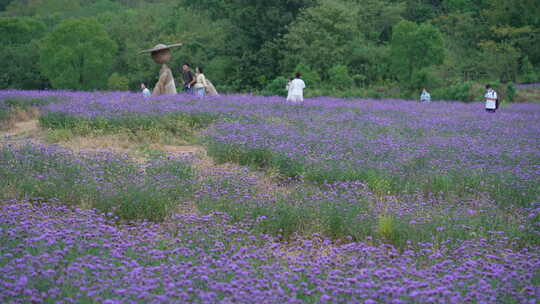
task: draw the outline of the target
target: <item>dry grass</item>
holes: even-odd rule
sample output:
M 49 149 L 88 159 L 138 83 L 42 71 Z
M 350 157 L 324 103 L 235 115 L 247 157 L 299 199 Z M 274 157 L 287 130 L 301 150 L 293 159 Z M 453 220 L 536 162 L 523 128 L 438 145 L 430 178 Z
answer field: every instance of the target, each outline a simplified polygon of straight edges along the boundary
M 540 102 L 540 88 L 519 88 L 515 97 L 514 102 L 527 103 L 536 103 Z
M 8 130 L 4 132 L 0 132 L 0 139 L 8 137 L 25 137 L 25 139 L 35 139 L 41 137 L 42 133 L 39 127 L 39 122 L 36 120 L 32 120 L 20 121 L 15 123 L 13 119 L 12 124 L 11 122 L 12 127 Z

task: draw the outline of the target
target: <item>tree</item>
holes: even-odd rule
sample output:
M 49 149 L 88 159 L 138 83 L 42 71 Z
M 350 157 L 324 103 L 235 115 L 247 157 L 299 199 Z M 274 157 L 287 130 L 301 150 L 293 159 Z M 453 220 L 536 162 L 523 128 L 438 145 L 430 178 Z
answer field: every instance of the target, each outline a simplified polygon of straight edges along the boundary
M 119 74 L 115 72 L 115 73 L 111 74 L 111 75 L 108 80 L 108 88 L 109 90 L 118 91 L 127 91 L 129 82 L 128 78 Z
M 302 64 L 297 65 L 295 69 L 295 72 L 300 72 L 304 81 L 309 88 L 314 88 L 320 86 L 321 82 L 321 80 L 319 74 L 314 71 L 311 67 L 306 64 L 300 63 Z
M 328 77 L 328 70 L 335 65 L 346 64 L 352 50 L 351 46 L 353 41 L 360 39 L 356 19 L 356 10 L 359 8 L 349 5 L 343 1 L 333 0 L 321 2 L 319 6 L 312 7 L 305 10 L 291 27 L 289 33 L 284 37 L 286 41 L 285 59 L 284 66 L 294 66 L 300 63 L 308 63 L 324 79 Z
M 47 85 L 46 79 L 40 74 L 38 66 L 39 54 L 37 50 L 37 42 L 45 33 L 46 27 L 42 22 L 28 17 L 20 17 L 12 18 L 8 17 L 0 19 L 0 44 L 2 48 L 0 52 L 0 62 L 2 62 L 2 72 L 0 76 L 0 88 L 39 89 Z
M 7 45 L 18 44 L 25 44 L 29 42 L 34 39 L 38 39 L 42 37 L 45 32 L 46 28 L 44 23 L 38 20 L 32 18 L 26 17 L 6 17 L 4 18 L 0 18 L 0 42 L 3 46 Z
M 387 0 L 355 0 L 361 6 L 357 11 L 357 16 L 358 28 L 367 40 L 379 43 L 384 42 L 390 39 L 392 27 L 403 19 L 401 16 L 405 10 L 404 2 L 395 2 Z
M 117 46 L 109 37 L 103 26 L 94 19 L 88 18 L 68 19 L 63 21 L 52 31 L 44 39 L 40 53 L 40 67 L 42 74 L 47 76 L 54 88 L 85 90 L 106 88 L 108 76 L 116 54 Z
M 391 44 L 391 57 L 393 70 L 399 79 L 409 85 L 415 71 L 427 68 L 431 66 L 443 63 L 445 52 L 442 36 L 438 29 L 429 24 L 418 25 L 409 21 L 403 21 L 395 26 L 392 37 Z
M 480 61 L 480 67 L 489 78 L 501 81 L 502 82 L 515 81 L 517 78 L 519 67 L 518 63 L 520 54 L 518 50 L 508 43 L 497 43 L 493 41 L 486 41 L 481 43 L 481 45 L 483 52 Z
M 329 70 L 329 74 L 330 76 L 328 82 L 333 88 L 343 89 L 347 89 L 352 87 L 353 85 L 353 80 L 349 73 L 347 66 L 343 65 L 336 65 Z

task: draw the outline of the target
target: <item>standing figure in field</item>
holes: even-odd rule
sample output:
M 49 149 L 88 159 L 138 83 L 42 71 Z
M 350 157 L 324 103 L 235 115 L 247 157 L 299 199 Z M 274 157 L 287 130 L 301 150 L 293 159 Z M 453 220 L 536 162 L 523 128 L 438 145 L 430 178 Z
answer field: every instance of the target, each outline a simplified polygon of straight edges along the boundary
M 181 46 L 181 42 L 177 44 L 169 45 L 159 44 L 151 49 L 142 51 L 141 53 L 151 53 L 152 58 L 156 63 L 161 64 L 159 79 L 154 88 L 152 95 L 176 94 L 177 92 L 174 78 L 171 70 L 166 63 L 170 60 L 172 55 L 171 48 L 174 47 Z
M 203 69 L 201 67 L 197 67 L 196 70 L 196 83 L 194 84 L 194 88 L 196 91 L 197 96 L 202 97 L 206 96 L 206 88 L 208 87 L 206 77 L 205 77 Z
M 422 103 L 427 103 L 431 102 L 431 96 L 428 91 L 424 88 L 421 94 L 421 98 L 420 99 Z
M 285 100 L 289 101 L 292 101 L 292 97 L 291 93 L 292 85 L 293 78 L 290 78 L 289 77 L 288 82 L 285 89 L 287 92 L 287 99 Z
M 143 82 L 142 84 L 141 82 L 141 87 L 142 93 L 144 97 L 145 98 L 149 98 L 151 96 L 151 92 L 150 91 Z
M 291 95 L 290 100 L 292 103 L 298 104 L 303 102 L 303 91 L 306 87 L 305 83 L 304 82 L 301 78 L 301 73 L 297 72 L 295 76 L 296 76 L 294 80 L 292 80 L 290 86 L 289 85 L 290 97 Z
M 498 99 L 497 92 L 491 88 L 493 87 L 489 84 L 486 85 L 486 89 L 485 98 L 486 102 L 485 106 L 486 112 L 495 113 L 498 107 Z
M 192 71 L 191 72 L 190 67 L 188 63 L 184 63 L 182 67 L 183 77 L 183 92 L 190 94 L 193 94 L 193 86 L 196 82 L 196 78 Z

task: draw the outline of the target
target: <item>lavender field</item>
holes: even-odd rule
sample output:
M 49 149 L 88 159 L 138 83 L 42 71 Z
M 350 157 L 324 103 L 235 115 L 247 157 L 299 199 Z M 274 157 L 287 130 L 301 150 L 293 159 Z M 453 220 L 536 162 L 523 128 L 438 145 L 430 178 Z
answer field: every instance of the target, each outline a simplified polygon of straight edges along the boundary
M 354 100 L 326 98 L 307 99 L 303 105 L 287 105 L 282 98 L 242 95 L 200 99 L 181 95 L 147 99 L 135 94 L 46 91 L 0 91 L 0 119 L 9 120 L 15 109 L 30 107 L 39 112 L 40 135 L 26 140 L 2 142 L 0 151 L 0 303 L 400 303 L 539 303 L 540 294 L 540 104 L 509 104 L 494 114 L 484 112 L 482 103 L 441 102 L 425 104 L 401 100 Z M 113 135 L 161 147 L 197 145 L 203 153 L 183 155 L 165 149 L 140 157 L 130 152 L 69 150 L 70 138 L 100 138 Z M 62 133 L 63 147 L 39 139 Z

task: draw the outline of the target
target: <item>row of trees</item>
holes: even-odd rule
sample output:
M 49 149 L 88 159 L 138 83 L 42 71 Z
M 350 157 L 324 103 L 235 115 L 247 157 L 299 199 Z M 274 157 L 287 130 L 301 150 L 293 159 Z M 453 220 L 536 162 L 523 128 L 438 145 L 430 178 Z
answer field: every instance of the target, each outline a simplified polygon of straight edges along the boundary
M 452 85 L 464 81 L 496 80 L 502 82 L 539 80 L 536 68 L 540 66 L 540 7 L 536 0 L 239 0 L 156 0 L 150 1 L 100 0 L 0 0 L 0 58 L 4 71 L 0 76 L 0 88 L 21 88 L 25 89 L 60 88 L 84 90 L 101 89 L 136 89 L 140 82 L 155 83 L 158 68 L 148 56 L 138 55 L 138 51 L 160 43 L 184 42 L 184 47 L 175 50 L 171 66 L 178 75 L 182 62 L 205 66 L 207 76 L 226 90 L 237 91 L 271 89 L 273 81 L 300 69 L 310 87 L 345 89 L 355 87 L 400 87 L 402 92 L 409 92 L 424 86 L 434 88 Z

